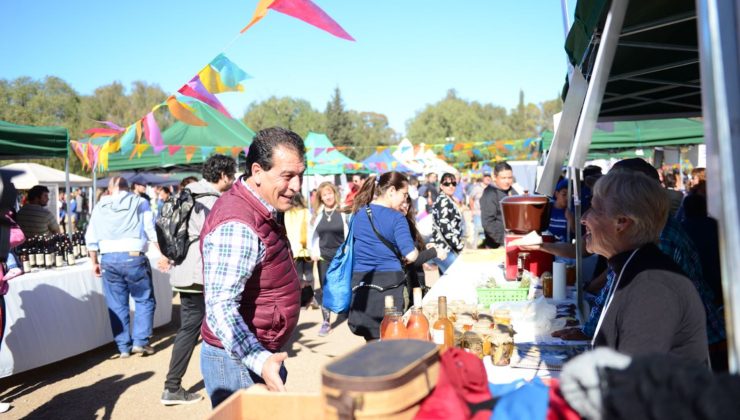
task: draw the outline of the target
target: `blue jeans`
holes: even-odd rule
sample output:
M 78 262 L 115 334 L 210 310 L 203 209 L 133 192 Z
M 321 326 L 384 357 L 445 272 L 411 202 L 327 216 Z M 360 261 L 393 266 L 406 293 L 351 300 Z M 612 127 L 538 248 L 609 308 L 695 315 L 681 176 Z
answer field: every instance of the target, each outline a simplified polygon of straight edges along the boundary
M 245 366 L 243 362 L 235 357 L 225 350 L 211 345 L 203 340 L 201 348 L 201 370 L 205 387 L 213 408 L 217 406 L 232 394 L 240 389 L 246 389 L 257 383 L 263 384 L 265 383 L 261 376 L 253 372 Z M 284 365 L 280 368 L 280 375 L 284 384 L 287 379 L 287 371 Z
M 126 252 L 104 253 L 101 258 L 101 267 L 104 290 L 113 336 L 120 353 L 127 353 L 131 351 L 132 346 L 143 346 L 148 344 L 152 333 L 154 312 L 156 305 L 149 262 L 145 256 L 131 256 Z M 130 320 L 129 295 L 136 302 L 132 335 L 131 333 Z
M 434 261 L 438 267 L 441 274 L 445 273 L 456 259 L 458 255 L 454 251 L 449 251 L 447 257 L 443 260 L 438 259 L 440 258 L 435 258 Z

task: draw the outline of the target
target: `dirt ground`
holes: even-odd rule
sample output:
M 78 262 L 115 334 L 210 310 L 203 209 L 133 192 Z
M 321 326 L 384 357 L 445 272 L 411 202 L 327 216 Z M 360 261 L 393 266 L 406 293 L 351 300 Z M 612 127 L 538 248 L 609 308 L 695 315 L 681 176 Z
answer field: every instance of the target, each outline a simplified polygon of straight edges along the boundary
M 0 418 L 17 419 L 142 419 L 205 418 L 211 411 L 200 372 L 200 345 L 196 348 L 183 381 L 183 386 L 190 391 L 197 392 L 205 397 L 201 402 L 189 405 L 165 407 L 160 402 L 174 339 L 179 323 L 179 299 L 174 297 L 172 323 L 154 330 L 152 345 L 156 350 L 155 355 L 144 357 L 136 356 L 126 359 L 119 359 L 113 343 L 65 360 L 6 378 L 0 379 L 0 401 L 11 402 L 12 408 L 6 413 L 0 414 Z M 321 321 L 321 311 L 308 309 L 301 312 L 299 323 L 288 351 L 290 358 L 285 362 L 288 370 L 287 390 L 297 392 L 320 392 L 321 368 L 332 359 L 362 345 L 365 340 L 351 334 L 345 320 L 336 321 L 336 315 L 332 316 L 333 330 L 328 337 L 318 337 L 318 331 Z M 436 273 L 429 272 L 427 276 L 430 286 L 436 279 Z

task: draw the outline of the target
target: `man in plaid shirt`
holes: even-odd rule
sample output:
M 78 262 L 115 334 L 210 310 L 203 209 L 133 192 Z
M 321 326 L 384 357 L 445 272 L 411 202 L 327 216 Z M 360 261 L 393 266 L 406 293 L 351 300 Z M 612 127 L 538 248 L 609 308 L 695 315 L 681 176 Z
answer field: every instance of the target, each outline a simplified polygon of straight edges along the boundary
M 269 128 L 257 133 L 247 155 L 247 167 L 245 173 L 230 190 L 219 198 L 206 220 L 201 241 L 203 259 L 206 314 L 201 331 L 202 338 L 201 367 L 207 392 L 214 407 L 238 389 L 247 388 L 255 383 L 265 383 L 270 390 L 283 392 L 287 372 L 282 363 L 288 355 L 280 349 L 287 343 L 298 321 L 300 289 L 284 227 L 277 220 L 277 213 L 291 209 L 293 196 L 300 192 L 305 163 L 305 147 L 301 138 L 295 133 L 279 128 Z

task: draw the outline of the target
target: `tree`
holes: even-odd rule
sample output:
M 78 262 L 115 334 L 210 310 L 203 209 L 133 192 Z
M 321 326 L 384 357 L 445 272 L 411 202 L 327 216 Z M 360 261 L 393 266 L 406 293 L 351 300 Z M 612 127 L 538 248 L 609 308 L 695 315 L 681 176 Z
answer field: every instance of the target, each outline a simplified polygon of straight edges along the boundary
M 397 143 L 397 136 L 395 132 L 389 125 L 387 117 L 383 114 L 372 112 L 365 112 L 349 111 L 349 117 L 352 123 L 351 140 L 352 138 L 352 147 L 343 152 L 354 160 L 360 160 L 372 154 L 377 146 Z
M 340 87 L 336 87 L 331 99 L 327 104 L 324 114 L 326 119 L 326 134 L 335 146 L 350 146 L 354 145 L 352 136 L 353 126 L 351 117 L 349 112 L 345 110 L 344 103 L 341 97 Z
M 455 142 L 467 142 L 480 141 L 510 137 L 513 133 L 506 123 L 506 109 L 489 104 L 484 105 L 475 101 L 467 101 L 458 97 L 455 89 L 450 89 L 442 100 L 434 104 L 428 105 L 407 124 L 407 133 L 410 140 L 414 143 L 441 143 L 454 138 Z
M 273 96 L 262 102 L 254 102 L 250 104 L 242 120 L 251 128 L 257 131 L 268 127 L 279 126 L 295 132 L 305 139 L 309 131 L 320 132 L 324 132 L 325 122 L 325 118 L 323 114 L 311 107 L 310 103 L 306 100 L 287 97 L 278 98 Z

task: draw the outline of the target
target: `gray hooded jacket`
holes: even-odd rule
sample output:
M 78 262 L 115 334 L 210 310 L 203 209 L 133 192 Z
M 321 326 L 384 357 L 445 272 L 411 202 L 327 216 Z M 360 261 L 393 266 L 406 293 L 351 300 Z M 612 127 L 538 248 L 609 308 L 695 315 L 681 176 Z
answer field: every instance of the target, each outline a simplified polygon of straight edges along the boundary
M 190 241 L 193 241 L 188 250 L 186 257 L 181 264 L 174 266 L 170 271 L 170 282 L 173 287 L 182 288 L 203 289 L 200 287 L 191 287 L 194 285 L 203 285 L 203 270 L 202 257 L 199 246 L 199 239 L 206 217 L 218 198 L 213 196 L 204 196 L 196 199 L 196 204 L 191 214 L 188 225 L 188 230 Z M 222 195 L 219 191 L 215 189 L 211 183 L 204 179 L 197 182 L 189 184 L 186 188 L 190 190 L 193 194 L 203 194 L 207 193 L 211 194 Z

